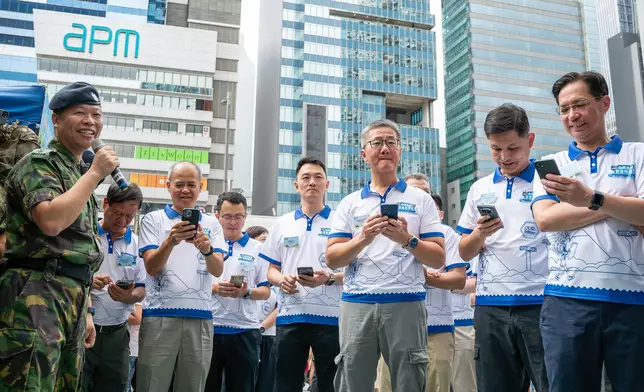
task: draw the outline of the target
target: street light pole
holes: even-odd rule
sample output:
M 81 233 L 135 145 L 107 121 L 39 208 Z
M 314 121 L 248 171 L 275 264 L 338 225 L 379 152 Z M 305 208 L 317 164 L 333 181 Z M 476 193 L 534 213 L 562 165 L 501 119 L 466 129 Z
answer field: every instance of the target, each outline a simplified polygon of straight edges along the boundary
M 226 99 L 220 103 L 226 105 L 226 125 L 224 141 L 225 146 L 224 147 L 224 190 L 225 192 L 229 191 L 228 176 L 228 145 L 230 125 L 230 111 L 231 101 L 230 92 L 226 92 Z

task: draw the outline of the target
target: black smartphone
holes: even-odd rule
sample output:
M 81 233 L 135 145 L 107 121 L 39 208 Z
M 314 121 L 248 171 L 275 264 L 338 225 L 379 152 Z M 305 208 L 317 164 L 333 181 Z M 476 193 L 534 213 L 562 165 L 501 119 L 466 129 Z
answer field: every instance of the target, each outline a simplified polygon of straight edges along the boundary
M 116 285 L 122 289 L 128 289 L 134 282 L 133 280 L 121 279 L 116 282 Z
M 499 214 L 494 205 L 478 205 L 477 208 L 481 216 L 485 216 L 486 215 L 491 217 L 487 220 L 491 219 L 500 218 Z
M 313 277 L 314 275 L 314 271 L 312 267 L 298 267 L 297 270 L 298 275 L 301 275 Z
M 382 204 L 381 207 L 381 215 L 389 217 L 389 218 L 397 220 L 398 218 L 398 204 Z
M 242 286 L 243 285 L 244 275 L 231 275 L 230 282 L 238 288 Z
M 545 179 L 547 174 L 561 175 L 558 167 L 555 160 L 551 159 L 544 160 L 538 160 L 534 162 L 535 167 L 539 175 L 540 179 Z M 550 196 L 554 194 L 548 193 Z
M 200 210 L 197 208 L 184 208 L 182 214 L 182 221 L 186 221 L 195 226 L 195 230 L 197 230 L 199 223 L 200 214 Z M 195 239 L 193 238 L 197 235 L 196 234 L 195 232 L 195 236 L 194 236 L 189 239 Z

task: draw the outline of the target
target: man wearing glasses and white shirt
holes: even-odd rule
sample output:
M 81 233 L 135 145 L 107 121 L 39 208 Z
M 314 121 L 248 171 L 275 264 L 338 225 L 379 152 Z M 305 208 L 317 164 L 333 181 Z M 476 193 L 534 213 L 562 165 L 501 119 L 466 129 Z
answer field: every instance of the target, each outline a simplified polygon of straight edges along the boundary
M 362 159 L 370 165 L 372 181 L 367 183 L 364 188 L 345 197 L 339 204 L 327 246 L 326 261 L 330 268 L 346 268 L 340 313 L 340 353 L 336 361 L 338 368 L 335 380 L 335 392 L 371 392 L 375 381 L 377 364 L 381 353 L 389 367 L 394 391 L 422 391 L 425 386 L 428 361 L 424 277 L 424 265 L 440 269 L 445 263 L 444 241 L 438 211 L 430 195 L 406 183 L 396 175 L 401 156 L 400 139 L 401 135 L 397 124 L 388 120 L 377 120 L 368 125 L 362 132 Z M 399 219 L 381 215 L 381 205 L 392 214 L 395 208 Z

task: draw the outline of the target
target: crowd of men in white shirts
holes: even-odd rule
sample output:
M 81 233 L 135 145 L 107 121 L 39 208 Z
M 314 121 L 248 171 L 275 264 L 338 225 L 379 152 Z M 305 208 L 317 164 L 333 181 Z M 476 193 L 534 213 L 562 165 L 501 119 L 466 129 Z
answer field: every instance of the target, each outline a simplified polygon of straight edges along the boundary
M 395 122 L 378 119 L 363 129 L 360 155 L 371 169 L 371 181 L 342 200 L 335 211 L 323 203 L 329 183 L 324 162 L 312 157 L 303 158 L 297 166 L 294 187 L 301 197 L 301 207 L 277 219 L 268 233 L 252 233 L 266 238 L 262 243 L 243 230 L 247 204 L 241 193 L 227 192 L 218 197 L 216 217 L 202 214 L 197 227 L 182 219 L 182 210 L 196 206 L 201 176 L 198 166 L 184 161 L 172 166 L 167 183 L 173 204 L 144 216 L 138 238 L 127 228 L 143 201 L 138 187 L 111 188 L 99 233 L 107 256 L 95 278 L 91 297 L 95 308 L 96 344 L 86 353 L 83 383 L 85 390 L 124 390 L 131 372 L 125 323 L 140 320 L 135 376 L 136 391 L 301 392 L 311 350 L 316 374 L 314 389 L 321 392 L 475 392 L 526 392 L 532 386 L 538 392 L 599 392 L 603 368 L 615 392 L 641 391 L 637 373 L 644 363 L 644 244 L 640 226 L 644 225 L 644 145 L 606 136 L 604 116 L 611 103 L 606 82 L 599 73 L 585 72 L 564 74 L 552 88 L 563 126 L 572 138 L 569 149 L 552 155 L 560 172 L 540 178 L 529 152 L 536 141 L 525 110 L 509 103 L 490 111 L 483 125 L 497 169 L 471 186 L 456 231 L 443 224 L 441 197 L 431 194 L 426 176 L 413 173 L 400 180 L 401 133 Z M 109 283 L 124 279 L 133 281 L 122 298 L 108 292 Z M 482 216 L 480 206 L 493 206 L 499 217 Z M 136 302 L 142 302 L 142 319 L 133 313 Z M 387 213 L 383 206 L 396 205 L 397 216 Z M 469 293 L 475 293 L 476 307 L 471 306 Z

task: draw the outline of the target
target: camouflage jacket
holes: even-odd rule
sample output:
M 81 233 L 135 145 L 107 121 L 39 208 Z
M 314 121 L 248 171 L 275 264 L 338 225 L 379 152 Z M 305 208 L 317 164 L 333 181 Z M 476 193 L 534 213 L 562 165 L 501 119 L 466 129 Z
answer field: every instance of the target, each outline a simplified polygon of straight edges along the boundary
M 39 148 L 39 137 L 28 127 L 18 125 L 18 121 L 16 123 L 0 125 L 0 232 L 3 232 L 5 228 L 5 213 L 6 207 L 5 198 L 6 192 L 4 182 L 9 172 L 18 161 L 30 152 Z
M 36 150 L 17 163 L 7 177 L 7 216 L 11 217 L 6 224 L 6 258 L 61 258 L 74 263 L 92 265 L 94 271 L 98 270 L 103 258 L 103 252 L 97 232 L 98 206 L 96 199 L 92 196 L 79 216 L 71 225 L 55 237 L 46 236 L 33 221 L 31 214 L 32 208 L 40 202 L 52 200 L 56 197 L 68 191 L 81 177 L 80 161 L 65 147 L 56 138 L 49 143 L 49 148 Z

